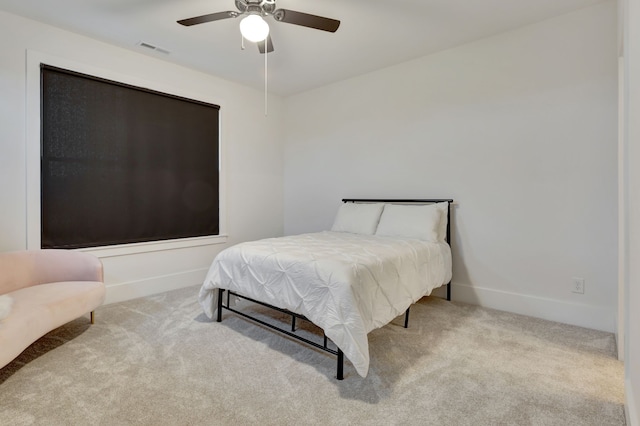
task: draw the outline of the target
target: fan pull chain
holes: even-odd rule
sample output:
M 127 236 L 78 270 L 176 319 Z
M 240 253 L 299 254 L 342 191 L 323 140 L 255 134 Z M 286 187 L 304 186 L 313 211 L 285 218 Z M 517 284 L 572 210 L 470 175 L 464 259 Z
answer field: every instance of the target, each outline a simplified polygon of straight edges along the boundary
M 244 38 L 245 37 L 241 35 L 241 50 L 245 50 Z
M 264 69 L 265 78 L 264 82 L 265 92 L 265 116 L 269 115 L 268 114 L 268 98 L 267 94 L 268 82 L 268 69 L 267 65 L 268 47 L 268 39 L 265 39 L 265 51 L 264 56 L 265 60 Z

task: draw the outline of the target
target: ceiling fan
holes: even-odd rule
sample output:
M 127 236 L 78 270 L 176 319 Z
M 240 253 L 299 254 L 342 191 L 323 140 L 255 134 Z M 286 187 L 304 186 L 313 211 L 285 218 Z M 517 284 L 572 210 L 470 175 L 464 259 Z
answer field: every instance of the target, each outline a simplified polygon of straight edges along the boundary
M 268 34 L 268 25 L 262 18 L 271 16 L 277 21 L 330 32 L 336 32 L 341 21 L 333 19 L 286 9 L 276 9 L 276 0 L 235 0 L 235 5 L 238 11 L 224 11 L 185 19 L 177 21 L 180 25 L 190 26 L 224 19 L 245 16 L 241 22 L 240 27 L 244 37 L 257 43 L 260 53 L 270 52 L 274 50 L 271 38 Z M 251 36 L 247 36 L 252 29 L 258 29 L 259 34 L 252 40 Z

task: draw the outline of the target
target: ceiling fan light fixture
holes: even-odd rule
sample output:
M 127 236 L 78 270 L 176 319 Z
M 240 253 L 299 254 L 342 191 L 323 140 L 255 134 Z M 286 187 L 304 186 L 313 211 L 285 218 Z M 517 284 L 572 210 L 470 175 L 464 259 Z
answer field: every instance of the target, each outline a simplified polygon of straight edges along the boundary
M 254 42 L 259 42 L 265 40 L 269 34 L 269 26 L 267 22 L 260 16 L 255 14 L 251 14 L 243 18 L 240 23 L 240 30 L 243 37 L 248 40 Z

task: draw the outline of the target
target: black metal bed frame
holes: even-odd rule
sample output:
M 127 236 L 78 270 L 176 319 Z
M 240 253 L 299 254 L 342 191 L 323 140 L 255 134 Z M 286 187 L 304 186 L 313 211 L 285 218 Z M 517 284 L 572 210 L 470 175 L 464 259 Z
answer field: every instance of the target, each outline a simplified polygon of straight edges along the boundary
M 323 330 L 323 343 L 321 344 L 308 339 L 295 333 L 296 329 L 296 318 L 312 323 L 314 323 L 304 316 L 288 310 L 280 308 L 242 295 L 227 289 L 218 288 L 217 311 L 216 322 L 222 322 L 222 308 L 286 335 L 321 350 L 337 356 L 336 376 L 337 380 L 343 380 L 344 362 L 344 353 L 336 346 L 335 350 L 328 346 L 328 339 Z M 287 315 L 291 316 L 291 324 L 290 331 L 276 325 L 267 322 L 231 307 L 230 302 L 231 296 L 246 300 L 274 310 Z M 453 199 L 343 199 L 342 202 L 364 203 L 377 202 L 395 203 L 402 204 L 422 204 L 447 202 L 447 219 L 446 240 L 451 246 L 450 231 L 450 209 Z M 446 284 L 447 288 L 446 300 L 451 300 L 451 281 Z M 408 324 L 410 307 L 405 311 L 404 328 L 408 328 Z M 226 304 L 222 302 L 226 291 Z

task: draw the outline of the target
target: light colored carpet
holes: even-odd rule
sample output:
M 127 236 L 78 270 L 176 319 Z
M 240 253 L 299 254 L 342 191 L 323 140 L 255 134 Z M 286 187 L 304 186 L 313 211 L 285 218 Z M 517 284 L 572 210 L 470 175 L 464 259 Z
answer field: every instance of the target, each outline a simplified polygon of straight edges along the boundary
M 96 324 L 91 326 L 87 318 L 80 318 L 46 335 L 0 372 L 0 423 L 8 425 L 226 425 L 230 424 L 297 425 L 323 424 L 328 425 L 624 425 L 623 366 L 615 357 L 614 337 L 610 334 L 426 297 L 411 309 L 410 328 L 402 328 L 402 318 L 370 334 L 371 366 L 367 379 L 360 378 L 350 364 L 345 361 L 345 381 L 335 381 L 335 358 L 227 312 L 222 323 L 209 322 L 196 302 L 197 286 L 158 295 L 102 307 L 97 311 Z M 304 327 L 302 333 L 311 333 L 312 327 Z

